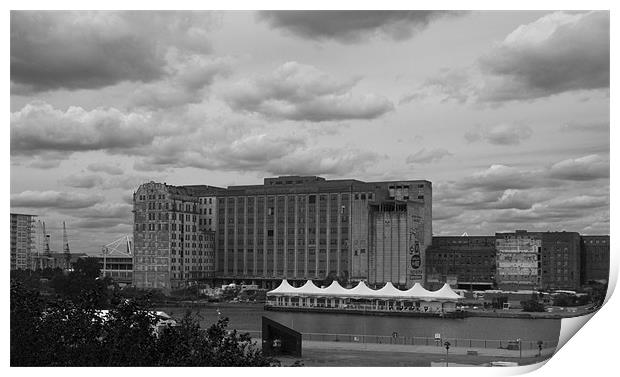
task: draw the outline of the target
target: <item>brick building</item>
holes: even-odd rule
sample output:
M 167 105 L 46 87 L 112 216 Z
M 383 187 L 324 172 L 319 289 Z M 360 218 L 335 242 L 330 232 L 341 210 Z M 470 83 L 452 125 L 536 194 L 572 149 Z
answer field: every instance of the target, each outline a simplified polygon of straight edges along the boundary
M 140 186 L 134 194 L 134 231 L 133 284 L 139 288 L 149 288 L 172 289 L 183 287 L 188 281 L 212 278 L 214 273 L 214 234 L 204 222 L 208 217 L 204 215 L 204 198 L 214 197 L 215 188 L 209 189 L 207 185 L 197 189 L 171 186 L 163 183 L 148 182 Z
M 605 235 L 601 236 L 581 236 L 581 277 L 582 283 L 586 284 L 590 282 L 596 281 L 605 283 L 609 281 L 610 267 L 610 239 L 609 235 Z
M 580 270 L 581 266 L 580 259 L 580 237 L 578 233 L 574 232 L 541 232 L 542 241 L 541 264 L 541 277 L 540 288 L 545 289 L 576 289 L 580 287 L 581 274 Z
M 432 240 L 432 245 L 428 248 L 426 257 L 427 263 L 427 289 L 439 289 L 446 281 L 453 287 L 464 289 L 490 289 L 494 287 L 496 271 L 496 236 L 434 236 Z

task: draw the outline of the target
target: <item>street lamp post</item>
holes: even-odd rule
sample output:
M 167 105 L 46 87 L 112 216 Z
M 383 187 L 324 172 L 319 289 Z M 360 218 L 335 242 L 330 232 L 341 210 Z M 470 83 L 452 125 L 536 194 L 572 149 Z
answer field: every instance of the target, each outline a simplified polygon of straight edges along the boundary
M 446 349 L 446 367 L 448 367 L 449 366 L 448 361 L 448 351 L 450 347 L 450 342 L 446 341 L 444 344 L 444 345 Z
M 522 356 L 522 349 L 521 338 L 518 338 L 517 340 L 519 348 L 519 357 L 521 360 Z

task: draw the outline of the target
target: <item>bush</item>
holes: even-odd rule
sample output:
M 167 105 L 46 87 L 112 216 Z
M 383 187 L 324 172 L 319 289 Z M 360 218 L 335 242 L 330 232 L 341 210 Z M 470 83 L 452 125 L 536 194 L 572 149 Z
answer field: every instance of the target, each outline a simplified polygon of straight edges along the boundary
M 82 291 L 75 299 L 60 299 L 50 304 L 45 305 L 37 292 L 29 289 L 19 282 L 11 281 L 10 314 L 10 358 L 11 366 L 263 366 L 280 365 L 277 360 L 263 356 L 262 352 L 252 341 L 248 334 L 239 334 L 234 330 L 228 330 L 228 319 L 222 319 L 205 331 L 201 329 L 196 318 L 189 314 L 182 319 L 179 326 L 168 327 L 159 332 L 155 330 L 157 320 L 150 308 L 150 303 L 147 297 L 128 299 L 117 297 L 111 300 L 112 306 L 106 316 L 98 309 L 100 297 L 96 291 Z

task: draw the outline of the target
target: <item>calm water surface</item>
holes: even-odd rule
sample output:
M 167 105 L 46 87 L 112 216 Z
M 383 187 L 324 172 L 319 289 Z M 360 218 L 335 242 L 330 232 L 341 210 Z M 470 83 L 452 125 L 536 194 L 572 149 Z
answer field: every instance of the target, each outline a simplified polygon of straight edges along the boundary
M 220 306 L 193 308 L 194 312 L 199 314 L 204 329 L 218 320 L 218 309 L 222 316 L 230 319 L 230 328 L 249 331 L 261 331 L 261 317 L 265 316 L 303 333 L 318 333 L 368 335 L 380 335 L 389 336 L 395 331 L 401 336 L 432 337 L 437 333 L 447 338 L 502 340 L 519 338 L 532 341 L 542 340 L 547 341 L 557 341 L 559 337 L 561 319 L 534 319 L 496 318 L 473 317 L 460 319 L 393 317 L 368 316 L 356 314 L 281 312 L 265 311 L 262 306 Z M 176 307 L 162 307 L 158 308 L 177 318 L 182 316 L 187 309 Z

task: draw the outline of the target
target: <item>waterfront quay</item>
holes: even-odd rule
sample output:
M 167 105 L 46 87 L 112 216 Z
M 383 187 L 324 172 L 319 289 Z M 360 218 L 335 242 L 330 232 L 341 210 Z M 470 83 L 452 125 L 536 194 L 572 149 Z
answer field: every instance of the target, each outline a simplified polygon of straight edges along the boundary
M 207 328 L 220 318 L 227 317 L 230 321 L 229 328 L 248 333 L 255 339 L 261 339 L 261 320 L 264 316 L 302 333 L 304 364 L 307 357 L 314 358 L 313 365 L 346 365 L 356 353 L 361 356 L 364 352 L 394 354 L 387 359 L 401 358 L 406 366 L 412 359 L 412 354 L 429 355 L 421 358 L 420 365 L 428 365 L 432 361 L 440 361 L 445 353 L 442 343 L 449 340 L 451 346 L 450 353 L 462 357 L 466 361 L 477 365 L 506 358 L 530 358 L 529 363 L 533 363 L 550 356 L 554 352 L 559 336 L 561 319 L 543 319 L 470 317 L 462 319 L 383 316 L 372 316 L 357 314 L 283 312 L 266 311 L 262 305 L 244 304 L 210 304 L 190 309 L 199 317 L 202 328 Z M 190 308 L 157 306 L 157 310 L 162 310 L 178 319 Z M 376 363 L 386 359 L 381 356 L 366 355 Z M 538 341 L 542 342 L 542 356 L 538 357 Z M 333 350 L 333 354 L 323 352 L 328 349 Z M 342 352 L 341 359 L 335 356 Z

